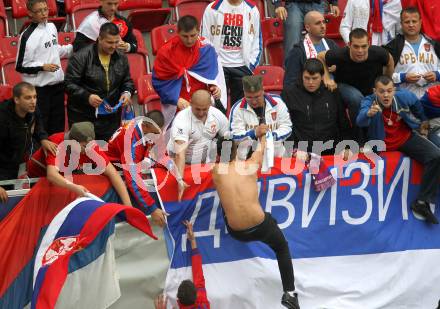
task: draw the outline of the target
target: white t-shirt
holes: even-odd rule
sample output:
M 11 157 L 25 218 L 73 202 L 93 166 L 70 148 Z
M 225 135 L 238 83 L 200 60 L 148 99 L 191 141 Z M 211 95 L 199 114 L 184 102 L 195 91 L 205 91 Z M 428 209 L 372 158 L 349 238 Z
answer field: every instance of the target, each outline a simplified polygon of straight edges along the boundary
M 417 73 L 422 75 L 428 72 L 440 72 L 440 60 L 435 53 L 434 46 L 421 35 L 421 40 L 418 46 L 418 50 L 414 50 L 413 45 L 406 40 L 398 63 L 396 64 L 393 76 L 393 81 L 401 87 L 413 92 L 418 98 L 422 97 L 426 90 L 434 85 L 438 84 L 437 81 L 431 83 L 422 78 L 416 83 L 412 83 L 402 82 L 402 73 Z
M 237 67 L 245 65 L 242 52 L 243 44 L 243 22 L 245 17 L 243 13 L 245 12 L 244 7 L 245 4 L 243 0 L 238 6 L 232 5 L 227 1 L 224 1 L 223 5 L 226 12 L 223 15 L 223 24 L 221 36 L 221 47 L 218 51 L 223 66 L 228 67 Z
M 174 141 L 181 141 L 188 143 L 185 156 L 185 162 L 188 164 L 194 164 L 211 162 L 215 159 L 216 151 L 216 145 L 213 141 L 217 134 L 223 137 L 229 137 L 229 124 L 227 118 L 221 111 L 214 107 L 210 107 L 208 113 L 206 121 L 204 123 L 193 115 L 191 107 L 188 107 L 177 114 L 173 122 L 171 130 L 171 137 L 167 145 L 168 152 L 171 156 L 175 156 Z

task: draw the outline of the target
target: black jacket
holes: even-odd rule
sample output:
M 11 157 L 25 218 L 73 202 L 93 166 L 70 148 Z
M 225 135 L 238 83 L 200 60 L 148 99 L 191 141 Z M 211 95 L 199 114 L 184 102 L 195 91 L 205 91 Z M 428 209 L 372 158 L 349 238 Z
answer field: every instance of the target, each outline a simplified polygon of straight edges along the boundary
M 130 75 L 129 65 L 127 57 L 124 53 L 117 50 L 113 53 L 110 60 L 109 69 L 110 90 L 107 93 L 106 84 L 106 76 L 105 71 L 99 59 L 97 47 L 97 44 L 93 44 L 82 49 L 71 57 L 69 61 L 65 76 L 66 91 L 68 95 L 68 103 L 69 121 L 73 122 L 86 121 L 94 122 L 96 120 L 95 113 L 95 108 L 89 104 L 89 95 L 95 94 L 106 100 L 112 107 L 117 104 L 121 94 L 125 91 L 129 91 L 132 95 L 134 92 L 134 85 Z
M 34 138 L 38 142 L 49 137 L 41 125 L 41 121 L 38 111 L 34 113 L 28 113 L 25 118 L 20 118 L 15 111 L 15 104 L 12 99 L 0 104 L 0 180 L 15 179 L 18 172 L 19 165 L 25 161 L 25 157 L 35 151 L 38 146 L 33 139 Z
M 308 151 L 312 152 L 313 141 L 320 141 L 325 142 L 330 140 L 334 140 L 334 147 L 341 140 L 351 139 L 350 126 L 338 91 L 331 92 L 322 85 L 318 90 L 313 93 L 308 92 L 299 81 L 284 89 L 281 95 L 289 111 L 293 127 L 293 132 L 290 138 L 295 142 L 295 147 L 298 147 L 298 141 L 308 141 Z M 325 154 L 329 154 L 335 151 L 326 151 Z
M 133 27 L 131 23 L 123 16 L 116 13 L 115 18 L 122 20 L 126 25 L 128 29 L 126 35 L 123 37 L 121 37 L 122 40 L 130 44 L 130 53 L 134 53 L 137 52 L 138 45 L 137 40 L 133 33 Z M 80 49 L 96 42 L 97 39 L 93 40 L 86 36 L 82 33 L 77 31 L 75 37 L 73 44 L 73 52 L 79 51 Z M 99 8 L 98 13 L 102 16 L 101 8 Z M 100 29 L 96 29 L 98 34 Z
M 301 73 L 303 69 L 304 64 L 307 59 L 305 50 L 303 42 L 303 38 L 300 42 L 296 44 L 291 48 L 285 61 L 285 69 L 286 67 L 284 78 L 283 86 L 284 88 L 291 84 L 293 84 L 297 79 L 301 77 Z M 327 42 L 328 46 L 331 50 L 340 48 L 333 40 L 325 38 L 326 42 Z
M 404 47 L 405 41 L 404 35 L 400 34 L 396 34 L 398 35 L 386 45 L 382 46 L 384 48 L 390 53 L 393 58 L 395 67 L 398 64 L 399 60 Z M 434 50 L 438 58 L 440 58 L 440 43 L 436 41 L 433 40 L 425 35 L 424 35 L 427 40 L 434 46 Z

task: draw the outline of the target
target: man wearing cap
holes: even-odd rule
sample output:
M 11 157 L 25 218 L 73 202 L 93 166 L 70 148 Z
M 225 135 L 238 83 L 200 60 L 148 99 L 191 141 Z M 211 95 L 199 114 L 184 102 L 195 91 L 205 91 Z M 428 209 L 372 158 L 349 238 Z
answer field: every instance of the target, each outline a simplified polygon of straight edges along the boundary
M 112 23 L 105 23 L 101 27 L 97 42 L 84 48 L 77 52 L 70 58 L 65 77 L 66 89 L 68 96 L 68 115 L 69 125 L 78 122 L 89 121 L 94 124 L 96 139 L 107 141 L 120 126 L 121 116 L 121 105 L 131 104 L 131 96 L 134 91 L 134 85 L 131 78 L 127 56 L 117 48 L 120 41 L 119 27 Z
M 289 137 L 292 132 L 292 125 L 287 107 L 280 96 L 263 92 L 262 76 L 246 76 L 242 78 L 243 84 L 244 98 L 239 101 L 232 106 L 230 117 L 230 125 L 233 140 L 238 143 L 255 141 L 269 131 L 272 133 L 274 144 L 274 152 L 275 156 L 283 156 L 285 150 L 282 142 Z M 243 148 L 239 147 L 237 155 L 239 159 L 245 159 L 248 153 L 248 147 Z
M 143 167 L 149 168 L 149 162 L 150 152 L 155 143 L 155 141 L 161 132 L 164 125 L 164 117 L 161 111 L 154 110 L 149 112 L 140 120 L 137 118 L 120 127 L 111 138 L 105 153 L 111 162 L 122 167 L 125 182 L 130 193 L 136 203 L 146 214 L 151 215 L 154 223 L 161 227 L 165 226 L 166 220 L 166 214 L 157 204 L 147 189 L 142 178 Z
M 28 162 L 27 167 L 29 177 L 46 177 L 53 184 L 67 189 L 75 193 L 80 197 L 85 196 L 88 191 L 84 186 L 76 184 L 68 180 L 62 175 L 77 173 L 103 174 L 108 177 L 115 190 L 118 194 L 123 205 L 132 205 L 128 193 L 128 192 L 122 179 L 105 154 L 100 149 L 98 145 L 94 142 L 95 136 L 94 127 L 91 122 L 80 122 L 72 125 L 70 131 L 66 133 L 61 132 L 50 135 L 49 140 L 58 146 L 56 156 L 49 152 L 47 154 L 41 149 L 34 153 Z
M 229 130 L 228 121 L 225 115 L 219 110 L 211 105 L 211 95 L 209 91 L 201 89 L 194 92 L 191 98 L 191 106 L 179 112 L 173 122 L 171 130 L 171 136 L 167 146 L 168 153 L 173 158 L 179 173 L 178 180 L 179 185 L 178 196 L 179 200 L 181 199 L 183 192 L 187 186 L 183 180 L 185 164 L 196 164 L 213 162 L 217 153 L 216 148 L 217 144 L 213 145 L 214 140 L 217 136 L 229 138 Z

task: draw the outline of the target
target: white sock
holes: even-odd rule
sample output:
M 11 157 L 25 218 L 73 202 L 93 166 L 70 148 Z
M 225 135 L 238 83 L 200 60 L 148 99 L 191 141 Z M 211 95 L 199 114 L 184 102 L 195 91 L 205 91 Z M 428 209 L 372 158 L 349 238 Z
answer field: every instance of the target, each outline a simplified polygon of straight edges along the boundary
M 294 293 L 296 292 L 294 291 L 287 291 L 287 292 L 290 296 L 295 297 Z

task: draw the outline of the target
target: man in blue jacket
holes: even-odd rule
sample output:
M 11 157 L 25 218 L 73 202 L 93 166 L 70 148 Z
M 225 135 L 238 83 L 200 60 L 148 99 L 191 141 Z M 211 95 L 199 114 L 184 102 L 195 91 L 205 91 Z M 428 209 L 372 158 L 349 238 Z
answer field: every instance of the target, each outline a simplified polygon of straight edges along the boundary
M 371 140 L 384 140 L 387 151 L 400 151 L 423 165 L 424 169 L 420 190 L 416 199 L 411 205 L 412 210 L 425 218 L 427 222 L 434 224 L 438 224 L 439 222 L 431 210 L 429 203 L 435 203 L 440 180 L 440 149 L 426 138 L 428 133 L 429 125 L 420 103 L 415 96 L 415 95 L 408 91 L 396 91 L 392 80 L 386 76 L 381 76 L 376 79 L 375 83 L 374 94 L 364 98 L 361 104 L 361 108 L 357 120 L 358 126 L 364 127 L 368 127 L 368 135 Z M 420 132 L 416 132 L 417 128 Z

